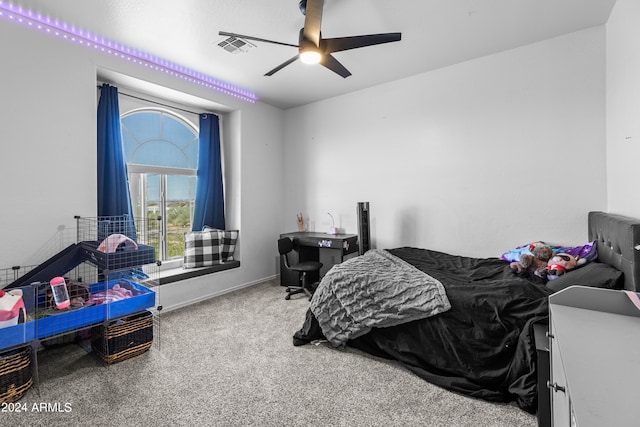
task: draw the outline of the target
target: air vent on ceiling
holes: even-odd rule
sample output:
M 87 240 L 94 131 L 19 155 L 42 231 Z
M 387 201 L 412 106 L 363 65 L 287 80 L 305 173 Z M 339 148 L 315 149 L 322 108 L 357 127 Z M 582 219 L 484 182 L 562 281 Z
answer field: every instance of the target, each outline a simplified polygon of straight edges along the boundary
M 219 42 L 218 41 L 218 46 L 231 53 L 237 54 L 238 53 L 246 53 L 250 49 L 256 46 L 249 42 L 245 40 L 231 36 L 233 37 L 228 37 Z

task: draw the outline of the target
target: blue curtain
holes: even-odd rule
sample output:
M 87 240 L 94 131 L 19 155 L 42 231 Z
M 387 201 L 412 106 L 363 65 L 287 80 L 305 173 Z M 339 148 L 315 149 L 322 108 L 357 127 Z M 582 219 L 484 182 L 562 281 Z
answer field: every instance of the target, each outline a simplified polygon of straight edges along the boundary
M 218 116 L 210 114 L 200 114 L 199 119 L 199 149 L 196 191 L 192 231 L 200 231 L 206 225 L 214 228 L 225 229 L 224 204 L 224 197 L 220 148 L 220 141 L 219 120 Z
M 97 215 L 101 217 L 108 216 L 122 216 L 127 215 L 133 223 L 133 212 L 129 192 L 127 170 L 123 152 L 118 97 L 118 91 L 116 87 L 106 84 L 102 84 L 97 113 L 97 164 L 98 210 Z

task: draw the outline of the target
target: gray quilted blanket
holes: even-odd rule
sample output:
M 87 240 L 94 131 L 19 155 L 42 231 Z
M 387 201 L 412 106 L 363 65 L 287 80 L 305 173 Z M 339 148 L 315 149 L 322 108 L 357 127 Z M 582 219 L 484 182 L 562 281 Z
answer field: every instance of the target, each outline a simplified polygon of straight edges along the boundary
M 388 327 L 428 317 L 447 311 L 451 307 L 443 286 L 440 282 L 401 259 L 383 250 L 372 249 L 362 255 L 333 266 L 323 278 L 313 296 L 310 308 L 318 321 L 325 337 L 334 347 L 341 347 L 349 340 L 364 335 L 373 328 Z

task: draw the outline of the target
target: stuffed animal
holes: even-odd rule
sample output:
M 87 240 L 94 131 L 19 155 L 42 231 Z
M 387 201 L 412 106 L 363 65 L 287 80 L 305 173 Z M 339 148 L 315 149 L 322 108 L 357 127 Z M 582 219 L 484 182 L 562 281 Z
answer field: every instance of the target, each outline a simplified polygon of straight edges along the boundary
M 517 274 L 523 274 L 534 275 L 542 278 L 545 274 L 544 271 L 550 258 L 552 257 L 553 251 L 551 247 L 546 245 L 537 245 L 531 249 L 531 254 L 522 254 L 519 261 L 515 261 L 510 264 L 510 268 Z
M 586 263 L 586 259 L 581 258 L 565 253 L 556 253 L 550 258 L 544 271 L 547 279 L 552 280 L 581 265 Z

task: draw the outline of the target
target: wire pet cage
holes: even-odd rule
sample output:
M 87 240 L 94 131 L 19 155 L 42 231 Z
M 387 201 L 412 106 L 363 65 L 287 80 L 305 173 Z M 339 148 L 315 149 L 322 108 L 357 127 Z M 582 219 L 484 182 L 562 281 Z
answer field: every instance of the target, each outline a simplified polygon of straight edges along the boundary
M 4 289 L 8 285 L 14 282 L 24 275 L 32 270 L 37 266 L 32 265 L 30 266 L 12 266 L 14 267 L 0 269 L 0 289 Z
M 124 217 L 100 217 L 92 218 L 76 217 L 77 223 L 76 243 L 72 244 L 39 266 L 0 270 L 0 278 L 4 287 L 21 289 L 27 315 L 24 323 L 0 329 L 0 350 L 37 340 L 47 340 L 101 324 L 108 325 L 115 320 L 154 309 L 157 305 L 158 277 L 159 264 L 156 260 L 155 246 L 149 245 L 158 236 L 157 221 Z M 63 277 L 69 300 L 68 307 L 61 309 L 56 303 L 50 282 L 53 277 Z
M 77 217 L 77 225 L 78 240 L 88 261 L 95 265 L 104 272 L 144 266 L 150 264 L 156 263 L 156 247 L 149 244 L 158 241 L 158 221 L 145 218 L 132 218 L 125 216 L 109 217 L 87 218 Z

